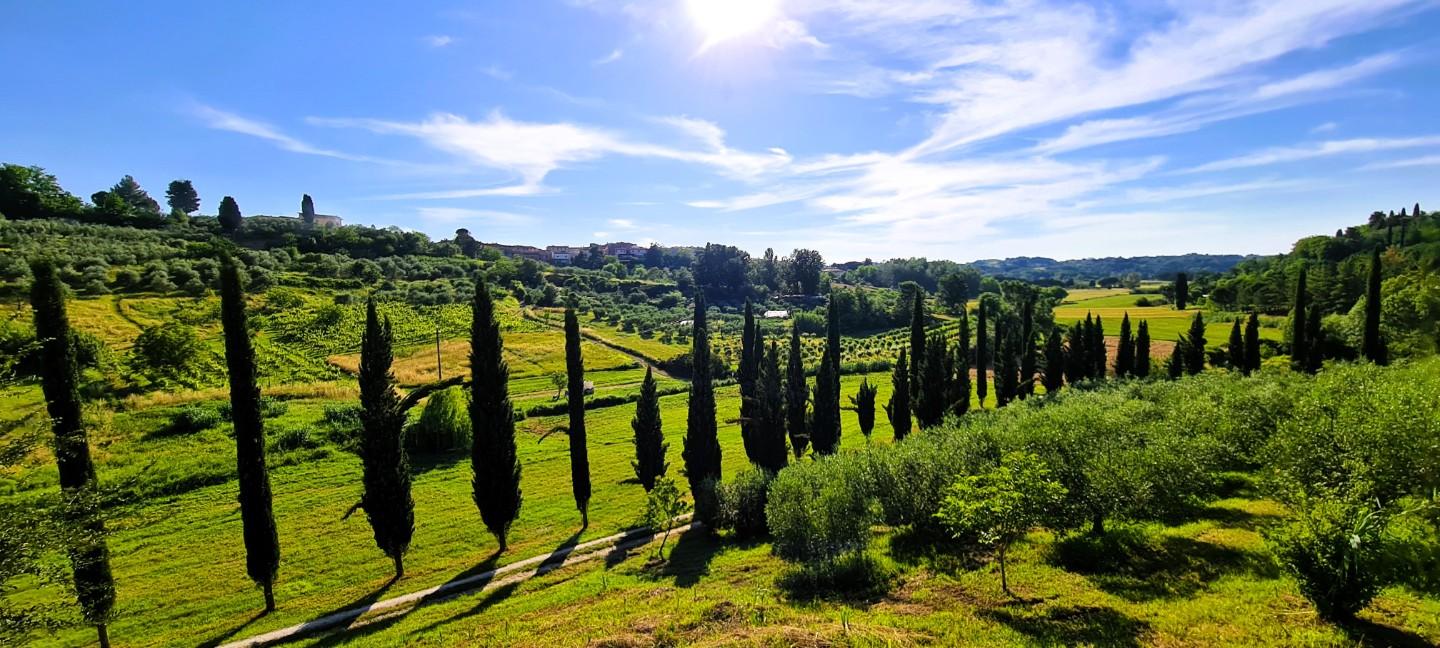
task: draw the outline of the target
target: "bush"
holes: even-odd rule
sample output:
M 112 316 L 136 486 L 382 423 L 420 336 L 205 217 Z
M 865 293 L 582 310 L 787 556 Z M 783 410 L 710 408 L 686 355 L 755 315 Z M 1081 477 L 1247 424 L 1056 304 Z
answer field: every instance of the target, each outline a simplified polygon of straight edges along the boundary
M 303 449 L 319 448 L 322 444 L 319 438 L 312 434 L 309 428 L 305 426 L 283 428 L 273 436 L 270 445 L 270 450 L 278 452 L 286 452 Z
M 763 469 L 752 466 L 738 473 L 730 480 L 716 485 L 715 492 L 717 509 L 715 523 L 717 529 L 733 531 L 740 538 L 764 537 L 769 532 L 766 523 L 766 492 L 774 476 Z
M 767 495 L 766 522 L 774 539 L 773 551 L 783 559 L 815 565 L 833 563 L 847 553 L 862 551 L 867 546 L 871 527 L 879 519 L 877 502 L 870 495 L 871 489 L 861 464 L 836 457 L 792 465 L 783 471 L 772 481 Z
M 163 435 L 184 435 L 202 431 L 221 424 L 224 419 L 217 408 L 197 405 L 190 405 L 181 408 L 162 431 Z
M 1387 584 L 1389 570 L 1383 533 L 1386 521 L 1384 515 L 1376 509 L 1337 500 L 1317 500 L 1307 504 L 1290 523 L 1273 532 L 1270 539 L 1282 564 L 1297 580 L 1302 594 L 1314 604 L 1321 617 L 1332 620 L 1349 620 Z
M 801 565 L 782 574 L 777 583 L 791 598 L 804 599 L 835 597 L 850 600 L 867 600 L 883 596 L 889 589 L 895 578 L 895 570 L 867 551 L 858 551 L 845 554 L 833 561 L 816 564 Z
M 447 452 L 471 447 L 471 424 L 468 412 L 468 399 L 463 389 L 458 386 L 436 392 L 430 396 L 418 420 L 407 429 L 405 436 L 406 447 L 418 452 Z

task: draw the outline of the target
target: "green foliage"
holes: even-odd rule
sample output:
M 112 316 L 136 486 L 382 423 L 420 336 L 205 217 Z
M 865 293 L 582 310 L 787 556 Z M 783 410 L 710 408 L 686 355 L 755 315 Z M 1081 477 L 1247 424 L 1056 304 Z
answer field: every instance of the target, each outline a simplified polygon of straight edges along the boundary
M 877 388 L 870 384 L 867 376 L 862 382 L 856 394 L 849 397 L 861 431 L 868 442 L 872 433 L 875 421 Z
M 377 545 L 394 562 L 396 579 L 403 575 L 403 556 L 408 550 L 414 530 L 414 504 L 411 494 L 410 464 L 404 448 L 403 431 L 405 413 L 401 408 L 391 369 L 393 358 L 393 335 L 388 322 L 381 323 L 372 298 L 367 304 L 367 323 L 363 339 L 359 375 L 362 431 L 358 448 L 362 464 L 363 492 L 358 506 L 365 511 Z
M 715 492 L 717 511 L 715 524 L 717 529 L 733 531 L 740 538 L 764 537 L 768 532 L 766 524 L 766 504 L 767 490 L 774 477 L 768 470 L 752 466 L 742 470 L 728 480 L 718 483 L 715 487 Z
M 509 530 L 518 517 L 522 505 L 521 468 L 516 448 L 513 407 L 509 397 L 509 369 L 504 357 L 504 344 L 494 302 L 485 280 L 476 281 L 471 306 L 470 353 L 471 390 L 469 401 L 469 420 L 472 437 L 471 449 L 472 497 L 488 529 L 496 538 L 501 550 L 506 549 Z
M 133 371 L 160 385 L 197 386 L 205 381 L 212 368 L 208 356 L 208 349 L 194 328 L 177 322 L 168 323 L 144 328 L 136 339 L 132 348 L 130 365 Z
M 979 474 L 962 477 L 951 485 L 936 515 L 956 538 L 973 538 L 996 549 L 1000 564 L 1002 587 L 1009 592 L 1005 568 L 1005 556 L 1011 544 L 1020 539 L 1033 527 L 1043 523 L 1066 495 L 1066 489 L 1051 477 L 1049 469 L 1035 454 L 1012 452 L 1002 457 L 998 466 Z
M 692 354 L 694 362 L 687 416 L 687 425 L 682 452 L 686 476 L 696 503 L 698 517 L 704 522 L 709 523 L 714 512 L 708 506 L 710 502 L 703 486 L 707 482 L 718 482 L 721 477 L 721 450 L 717 435 L 716 405 L 709 360 L 711 351 L 706 316 L 705 297 L 703 293 L 696 295 L 693 319 Z
M 796 457 L 801 457 L 809 443 L 809 432 L 807 428 L 807 407 L 809 396 L 809 391 L 806 381 L 799 323 L 793 321 L 790 333 L 785 384 L 785 392 L 786 430 L 789 438 L 791 449 Z
M 569 423 L 567 430 L 569 442 L 572 490 L 577 508 L 581 514 L 583 525 L 588 526 L 588 513 L 591 494 L 590 473 L 584 411 L 584 374 L 578 321 L 573 309 L 567 308 L 565 312 L 565 339 L 569 413 Z
M 166 192 L 167 203 L 170 208 L 182 214 L 190 214 L 200 209 L 200 197 L 190 180 L 178 179 L 169 183 Z
M 871 525 L 878 519 L 877 508 L 862 464 L 843 456 L 796 464 L 779 473 L 771 483 L 766 502 L 766 521 L 773 537 L 773 551 L 786 560 L 815 564 L 832 563 L 847 553 L 862 551 L 868 543 Z
M 1270 538 L 1280 561 L 1296 579 L 1303 595 L 1313 603 L 1322 618 L 1340 621 L 1349 620 L 1372 600 L 1391 578 L 1384 533 L 1387 517 L 1376 509 L 1339 500 L 1320 500 L 1306 503 L 1289 523 L 1271 533 Z
M 658 479 L 663 478 L 669 468 L 665 458 L 669 445 L 664 440 L 663 427 L 657 389 L 652 370 L 647 367 L 639 398 L 636 402 L 636 411 L 630 425 L 634 434 L 635 460 L 631 462 L 637 479 L 647 492 L 653 490 Z
M 222 231 L 232 234 L 238 231 L 243 223 L 243 216 L 237 203 L 231 196 L 224 196 L 221 201 L 218 210 L 218 220 L 221 227 Z
M 654 530 L 663 536 L 656 550 L 656 555 L 662 559 L 664 558 L 664 548 L 670 532 L 674 528 L 675 518 L 689 511 L 691 506 L 683 500 L 681 492 L 673 480 L 667 477 L 659 478 L 647 495 L 646 504 L 642 519 L 642 525 Z
M 179 409 L 164 430 L 164 435 L 187 435 L 206 430 L 220 425 L 225 419 L 217 408 L 197 405 L 189 405 Z
M 430 395 L 417 420 L 407 428 L 405 435 L 406 448 L 416 452 L 427 453 L 445 453 L 470 448 L 472 435 L 470 418 L 467 411 L 468 401 L 462 389 L 453 387 L 437 391 Z

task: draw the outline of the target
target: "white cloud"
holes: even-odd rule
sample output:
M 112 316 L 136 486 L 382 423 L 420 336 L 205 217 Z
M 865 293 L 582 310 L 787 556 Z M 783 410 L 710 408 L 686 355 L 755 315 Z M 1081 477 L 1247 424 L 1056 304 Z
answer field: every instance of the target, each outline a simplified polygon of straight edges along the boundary
M 429 35 L 422 38 L 422 40 L 428 45 L 435 48 L 442 48 L 452 44 L 455 40 L 454 38 L 448 35 Z
M 619 48 L 615 48 L 610 53 L 605 56 L 592 61 L 592 65 L 597 66 L 601 66 L 610 64 L 619 60 L 623 57 L 624 53 L 623 49 Z
M 448 207 L 438 207 L 428 206 L 416 208 L 416 214 L 420 219 L 430 224 L 446 224 L 482 221 L 513 224 L 529 223 L 535 220 L 532 216 L 501 211 Z
M 513 72 L 497 64 L 490 64 L 480 69 L 481 73 L 494 79 L 502 81 L 510 81 L 513 77 Z
M 637 225 L 631 219 L 625 219 L 615 218 L 607 220 L 607 223 L 610 227 L 621 230 L 632 230 L 637 228 Z
M 1196 173 L 1229 170 L 1279 164 L 1340 155 L 1387 151 L 1411 148 L 1440 146 L 1440 135 L 1403 138 L 1362 138 L 1327 141 L 1315 144 L 1290 147 L 1276 147 L 1249 154 L 1211 162 L 1188 169 L 1183 173 Z
M 1361 170 L 1379 170 L 1409 168 L 1431 166 L 1440 166 L 1440 155 L 1429 155 L 1419 157 L 1397 160 L 1386 162 L 1372 163 L 1361 167 Z
M 315 146 L 288 135 L 267 123 L 198 103 L 192 103 L 188 108 L 189 113 L 200 120 L 209 128 L 247 135 L 269 141 L 286 151 L 352 161 L 401 166 L 405 166 L 405 163 L 342 152 Z
M 1315 134 L 1327 133 L 1335 131 L 1339 126 L 1337 122 L 1331 121 L 1319 124 L 1310 130 L 1310 133 Z

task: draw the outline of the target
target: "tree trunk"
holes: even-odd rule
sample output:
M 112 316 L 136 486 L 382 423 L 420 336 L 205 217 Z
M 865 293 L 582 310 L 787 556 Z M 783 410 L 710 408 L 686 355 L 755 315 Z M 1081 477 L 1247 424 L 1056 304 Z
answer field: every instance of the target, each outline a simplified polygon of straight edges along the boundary
M 392 557 L 394 568 L 394 580 L 397 581 L 404 577 L 403 557 L 398 554 Z
M 265 612 L 268 613 L 275 611 L 276 607 L 273 592 L 273 585 L 268 582 L 262 585 L 265 599 Z
M 1006 552 L 1003 546 L 998 551 L 1000 574 L 1002 582 L 1002 590 L 1008 595 L 1015 598 L 1015 596 L 1008 586 L 1005 556 Z
M 1097 513 L 1092 514 L 1092 527 L 1090 533 L 1094 536 L 1101 536 L 1105 534 L 1104 522 L 1104 518 L 1103 514 Z
M 582 508 L 580 512 L 581 512 L 582 516 L 582 530 L 588 529 L 588 510 Z
M 107 625 L 103 623 L 95 625 L 96 626 L 100 648 L 110 648 L 110 641 L 109 641 Z

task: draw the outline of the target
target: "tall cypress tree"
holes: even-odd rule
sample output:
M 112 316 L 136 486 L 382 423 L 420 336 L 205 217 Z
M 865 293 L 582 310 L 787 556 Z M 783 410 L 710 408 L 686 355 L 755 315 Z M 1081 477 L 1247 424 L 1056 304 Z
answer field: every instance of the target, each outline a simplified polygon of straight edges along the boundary
M 582 527 L 588 527 L 588 506 L 591 496 L 591 487 L 584 410 L 584 376 L 578 320 L 572 308 L 565 311 L 565 342 L 567 375 L 569 424 L 568 428 L 572 490 L 577 508 L 582 517 Z
M 1185 310 L 1188 305 L 1188 277 L 1186 273 L 1182 272 L 1178 273 L 1174 283 L 1175 301 L 1175 305 L 1178 310 Z
M 760 400 L 758 425 L 759 445 L 761 449 L 761 467 L 776 474 L 788 464 L 788 450 L 786 440 L 786 414 L 782 383 L 782 376 L 777 345 L 772 341 L 769 346 L 768 353 L 763 354 L 764 360 L 759 363 L 760 375 L 758 379 L 757 396 Z
M 631 423 L 633 433 L 636 457 L 632 464 L 638 481 L 647 492 L 652 490 L 657 480 L 667 472 L 666 453 L 669 445 L 664 441 L 663 428 L 656 381 L 653 377 L 653 368 L 647 367 L 646 375 L 641 387 L 640 395 L 636 405 L 636 411 Z
M 1367 284 L 1362 345 L 1362 355 L 1371 362 L 1381 365 L 1388 364 L 1388 355 L 1385 343 L 1381 336 L 1382 274 L 1380 251 L 1378 246 L 1372 253 Z
M 868 382 L 868 377 L 864 377 L 858 389 L 857 394 L 850 397 L 852 407 L 856 414 L 858 424 L 862 434 L 868 442 L 873 431 L 875 420 L 875 402 L 877 389 Z
M 1134 363 L 1134 343 L 1132 332 L 1131 322 L 1126 311 L 1123 317 L 1120 329 L 1118 346 L 1114 368 L 1116 377 L 1121 378 L 1132 375 Z
M 721 451 L 717 435 L 716 409 L 711 370 L 711 362 L 705 299 L 702 291 L 697 291 L 692 336 L 692 358 L 693 370 L 688 407 L 686 434 L 683 441 L 682 458 L 693 499 L 697 506 L 697 513 L 704 520 L 714 513 L 710 508 L 713 503 L 709 487 L 721 479 Z
M 1233 323 L 1228 343 L 1228 359 L 1232 370 L 1249 373 L 1246 358 L 1246 349 L 1244 339 L 1239 320 L 1237 318 Z
M 842 355 L 839 311 L 832 294 L 827 306 L 826 351 L 825 356 L 831 364 L 830 375 L 831 384 L 829 392 L 830 400 L 826 403 L 830 409 L 829 419 L 832 423 L 833 427 L 832 433 L 837 446 L 840 440 L 842 423 L 841 416 L 841 377 Z
M 1042 383 L 1048 395 L 1059 391 L 1064 383 L 1065 359 L 1061 333 L 1058 325 L 1053 327 L 1047 339 L 1045 347 L 1045 367 L 1042 374 L 1043 378 Z
M 488 530 L 495 536 L 502 552 L 508 547 L 508 531 L 518 516 L 522 506 L 521 469 L 516 447 L 514 410 L 508 395 L 508 366 L 504 358 L 501 329 L 485 276 L 477 277 L 472 303 L 472 319 L 470 341 L 471 396 L 469 406 L 472 434 L 471 462 L 472 474 L 472 497 Z
M 1174 347 L 1166 366 L 1168 377 L 1172 380 L 1180 378 L 1185 372 L 1188 353 L 1187 349 L 1188 343 L 1184 335 L 1182 334 Z
M 758 364 L 756 354 L 756 324 L 751 301 L 747 298 L 745 304 L 738 378 L 741 398 L 739 423 L 743 447 L 751 463 L 759 464 L 763 463 L 762 451 L 757 437 L 758 407 L 756 384 L 758 373 Z
M 983 410 L 988 391 L 990 362 L 990 347 L 989 342 L 985 302 L 982 298 L 977 304 L 977 321 L 975 355 L 976 377 L 976 392 L 978 400 L 978 408 Z
M 41 385 L 54 437 L 54 452 L 64 503 L 65 524 L 79 532 L 67 548 L 79 604 L 85 621 L 95 626 L 100 644 L 108 648 L 108 627 L 115 596 L 104 523 L 95 506 L 95 471 L 90 453 L 79 392 L 79 372 L 64 300 L 64 289 L 53 263 L 47 260 L 36 260 L 31 263 L 33 279 L 30 296 L 36 338 L 39 342 Z
M 1296 290 L 1293 301 L 1292 319 L 1291 366 L 1294 371 L 1304 371 L 1308 354 L 1308 344 L 1305 336 L 1308 329 L 1305 319 L 1307 314 L 1306 270 L 1302 267 L 1297 279 Z
M 971 344 L 968 314 L 963 303 L 959 310 L 959 321 L 958 342 L 952 354 L 954 364 L 951 394 L 949 398 L 952 410 L 958 415 L 967 414 L 970 407 L 970 398 L 972 386 L 970 374 L 970 362 Z
M 892 392 L 889 400 L 885 407 L 887 417 L 891 424 L 897 443 L 910 433 L 912 427 L 911 412 L 910 408 L 909 369 L 907 361 L 906 350 L 902 348 L 892 372 Z
M 920 391 L 923 387 L 921 374 L 926 356 L 925 344 L 927 335 L 925 330 L 926 318 L 924 306 L 923 290 L 915 290 L 910 326 L 909 355 L 911 362 L 911 374 L 909 378 L 911 400 L 919 407 Z
M 1018 386 L 1018 371 L 1016 353 L 1018 338 L 1013 326 L 1000 327 L 997 319 L 996 334 L 996 358 L 995 363 L 996 379 L 996 399 L 997 407 L 1003 407 L 1015 399 Z
M 1087 378 L 1087 370 L 1090 365 L 1086 358 L 1085 344 L 1087 337 L 1087 328 L 1083 322 L 1078 320 L 1066 331 L 1066 348 L 1064 373 L 1067 382 L 1072 385 L 1076 384 Z
M 217 214 L 219 223 L 223 232 L 231 234 L 239 230 L 243 223 L 243 216 L 237 202 L 231 196 L 224 196 L 219 205 Z
M 1135 377 L 1144 378 L 1149 377 L 1151 368 L 1150 339 L 1148 331 L 1148 324 L 1146 320 L 1140 320 L 1135 341 L 1135 357 L 1132 372 Z
M 947 344 L 943 334 L 937 331 L 930 336 L 924 346 L 924 356 L 921 370 L 918 375 L 922 386 L 917 390 L 918 396 L 914 404 L 914 411 L 916 419 L 922 429 L 932 427 L 942 422 L 947 407 L 947 366 L 949 362 Z
M 838 450 L 839 440 L 839 427 L 838 412 L 830 406 L 831 401 L 839 399 L 834 390 L 833 372 L 834 364 L 830 357 L 830 353 L 827 348 L 823 353 L 821 362 L 816 374 L 813 395 L 814 406 L 811 414 L 810 439 L 814 452 L 823 455 L 832 454 Z
M 1022 399 L 1033 393 L 1037 361 L 1033 326 L 1035 297 L 1031 295 L 1026 297 L 1022 307 L 1022 315 L 1020 342 L 1020 371 L 1018 396 Z
M 1311 304 L 1309 312 L 1306 319 L 1307 329 L 1306 337 L 1307 341 L 1307 351 L 1305 361 L 1305 368 L 1308 373 L 1315 374 L 1322 368 L 1323 360 L 1323 344 L 1321 327 L 1322 319 L 1319 304 Z
M 1252 311 L 1247 321 L 1244 337 L 1245 355 L 1243 370 L 1246 376 L 1260 369 L 1261 362 L 1259 336 L 1259 323 L 1257 314 Z
M 1101 316 L 1097 315 L 1094 322 L 1093 336 L 1087 346 L 1093 363 L 1092 376 L 1098 380 L 1105 380 L 1107 376 L 1107 352 L 1103 322 Z
M 366 327 L 363 333 L 359 374 L 362 425 L 359 452 L 362 462 L 363 492 L 359 507 L 364 509 L 377 545 L 393 562 L 396 581 L 404 575 L 403 558 L 408 549 L 414 531 L 414 505 L 411 493 L 410 467 L 403 444 L 403 426 L 405 419 L 394 385 L 392 339 L 392 329 L 388 319 L 380 322 L 373 297 L 367 301 Z
M 1201 312 L 1197 312 L 1192 320 L 1191 326 L 1186 336 L 1187 345 L 1186 347 L 1185 368 L 1192 375 L 1202 372 L 1205 366 L 1205 352 L 1207 341 L 1205 337 L 1205 326 Z
M 796 457 L 801 457 L 809 443 L 809 432 L 807 428 L 807 407 L 809 392 L 804 371 L 803 350 L 798 326 L 792 323 L 788 354 L 785 391 L 786 395 L 786 427 L 792 451 Z
M 278 573 L 279 555 L 278 535 L 272 509 L 272 497 L 265 452 L 265 446 L 254 352 L 248 330 L 245 309 L 245 297 L 235 260 L 226 255 L 221 267 L 221 315 L 225 341 L 225 351 L 229 382 L 232 418 L 235 433 L 238 481 L 244 544 L 247 555 L 247 574 L 263 588 L 267 613 L 274 610 L 273 584 Z

